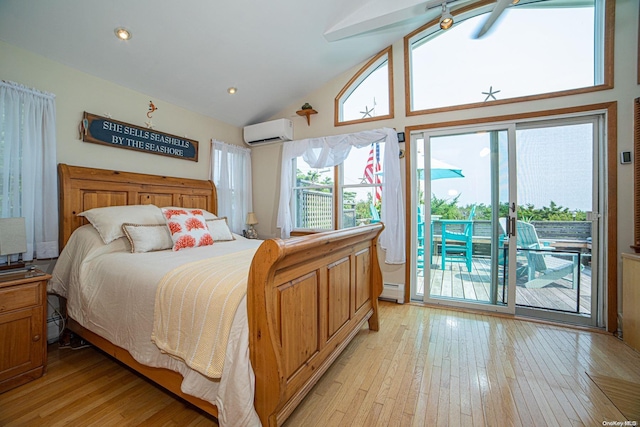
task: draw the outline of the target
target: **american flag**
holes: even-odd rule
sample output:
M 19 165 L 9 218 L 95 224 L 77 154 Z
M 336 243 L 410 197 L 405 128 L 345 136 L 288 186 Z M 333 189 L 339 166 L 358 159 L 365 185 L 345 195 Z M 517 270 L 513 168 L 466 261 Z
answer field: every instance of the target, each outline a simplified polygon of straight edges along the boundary
M 380 162 L 379 143 L 372 143 L 368 159 L 365 168 L 364 173 L 364 177 L 367 182 L 371 184 L 381 184 L 380 174 L 379 173 L 381 170 Z M 376 190 L 374 203 L 377 203 L 381 201 L 382 193 L 382 186 L 376 186 L 375 190 Z M 375 151 L 375 157 L 374 154 L 374 149 Z

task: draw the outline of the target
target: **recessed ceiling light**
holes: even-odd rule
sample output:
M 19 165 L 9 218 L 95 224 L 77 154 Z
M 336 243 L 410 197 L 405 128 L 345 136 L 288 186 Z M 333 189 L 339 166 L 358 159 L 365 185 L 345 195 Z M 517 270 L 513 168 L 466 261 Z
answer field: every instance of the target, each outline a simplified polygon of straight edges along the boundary
M 237 88 L 235 87 L 229 87 L 227 90 L 228 93 L 231 94 L 235 94 L 237 92 Z
M 132 38 L 132 35 L 130 31 L 123 27 L 119 27 L 114 30 L 115 35 L 118 39 L 123 40 L 128 40 Z

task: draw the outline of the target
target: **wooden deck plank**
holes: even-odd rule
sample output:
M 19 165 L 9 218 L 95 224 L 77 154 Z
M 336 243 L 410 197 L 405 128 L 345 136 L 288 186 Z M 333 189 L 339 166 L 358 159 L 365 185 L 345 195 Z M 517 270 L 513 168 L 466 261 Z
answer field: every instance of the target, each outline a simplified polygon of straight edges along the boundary
M 439 255 L 434 255 L 430 280 L 431 296 L 461 299 L 484 302 L 490 302 L 490 259 L 485 257 L 474 257 L 472 272 L 467 272 L 465 265 L 460 263 L 452 263 L 447 265 L 445 270 L 441 270 L 440 263 L 441 259 Z M 545 287 L 537 289 L 527 288 L 520 282 L 516 287 L 516 305 L 575 312 L 576 308 L 577 290 L 572 288 L 571 281 L 563 278 Z M 580 291 L 580 314 L 591 314 L 591 283 L 590 270 L 587 266 L 582 272 Z M 419 273 L 417 282 L 418 294 L 424 293 L 424 279 Z M 498 299 L 502 301 L 502 288 L 499 284 Z M 502 283 L 501 276 L 498 283 Z

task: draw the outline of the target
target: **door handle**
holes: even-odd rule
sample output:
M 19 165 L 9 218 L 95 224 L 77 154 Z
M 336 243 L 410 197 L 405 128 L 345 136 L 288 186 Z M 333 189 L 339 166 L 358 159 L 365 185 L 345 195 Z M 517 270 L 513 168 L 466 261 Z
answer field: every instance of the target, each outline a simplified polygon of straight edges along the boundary
M 516 220 L 513 218 L 507 215 L 506 220 L 506 233 L 507 237 L 515 236 L 516 232 Z

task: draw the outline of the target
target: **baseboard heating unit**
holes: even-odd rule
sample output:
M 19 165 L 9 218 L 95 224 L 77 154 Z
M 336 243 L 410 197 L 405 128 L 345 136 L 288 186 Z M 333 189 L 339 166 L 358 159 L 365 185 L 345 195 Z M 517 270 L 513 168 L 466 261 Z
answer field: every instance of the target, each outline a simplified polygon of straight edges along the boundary
M 389 300 L 394 301 L 400 304 L 404 304 L 404 290 L 405 284 L 385 283 L 384 282 L 382 294 L 380 295 L 380 299 Z

